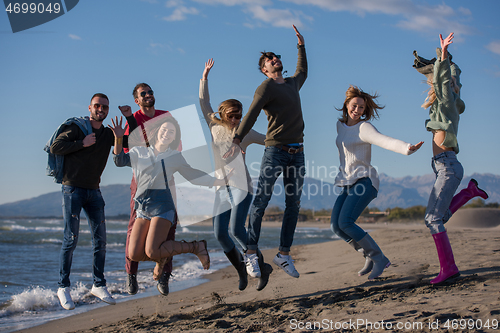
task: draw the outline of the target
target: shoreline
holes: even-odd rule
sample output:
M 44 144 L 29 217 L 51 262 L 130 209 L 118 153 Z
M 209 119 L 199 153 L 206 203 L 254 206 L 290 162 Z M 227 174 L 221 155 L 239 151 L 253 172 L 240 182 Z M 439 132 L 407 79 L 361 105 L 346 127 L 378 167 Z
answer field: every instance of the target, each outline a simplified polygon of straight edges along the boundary
M 361 320 L 374 323 L 403 323 L 407 325 L 421 323 L 423 328 L 410 331 L 444 331 L 446 322 L 469 319 L 487 321 L 500 321 L 500 241 L 500 220 L 490 221 L 491 228 L 476 227 L 473 223 L 466 227 L 455 226 L 451 219 L 447 226 L 457 265 L 461 272 L 461 276 L 441 286 L 431 286 L 428 281 L 439 273 L 439 264 L 432 236 L 423 224 L 363 224 L 393 263 L 378 280 L 368 281 L 366 277 L 358 277 L 356 272 L 364 262 L 363 257 L 342 241 L 336 241 L 291 247 L 297 269 L 301 274 L 299 279 L 292 278 L 275 266 L 267 287 L 259 292 L 255 290 L 256 279 L 249 278 L 249 285 L 243 292 L 237 289 L 237 273 L 231 266 L 205 276 L 210 281 L 188 289 L 171 293 L 168 297 L 156 296 L 124 301 L 113 306 L 107 305 L 91 311 L 22 330 L 26 332 L 49 333 L 74 331 L 81 332 L 136 332 L 140 331 L 173 332 L 185 331 L 196 332 L 256 332 L 260 331 L 291 332 L 315 323 L 343 323 Z M 266 261 L 271 263 L 277 249 L 263 250 Z M 373 331 L 368 327 L 358 327 L 350 331 Z M 408 330 L 393 327 L 392 332 L 408 332 Z M 430 326 L 439 323 L 439 329 Z

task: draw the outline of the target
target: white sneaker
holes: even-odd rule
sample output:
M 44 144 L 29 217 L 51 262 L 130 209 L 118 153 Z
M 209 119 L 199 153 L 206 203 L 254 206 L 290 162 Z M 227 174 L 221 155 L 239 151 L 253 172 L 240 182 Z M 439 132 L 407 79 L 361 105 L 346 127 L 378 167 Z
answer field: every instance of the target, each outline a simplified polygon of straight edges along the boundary
M 258 257 L 257 254 L 245 254 L 244 258 L 248 275 L 255 278 L 261 277 L 261 273 L 258 261 Z
M 72 310 L 76 307 L 71 297 L 70 292 L 70 288 L 68 287 L 64 287 L 66 288 L 59 288 L 57 292 L 57 295 L 59 299 L 61 305 L 64 309 L 68 310 Z
M 281 268 L 289 275 L 298 279 L 300 275 L 295 268 L 293 263 L 294 261 L 290 255 L 283 255 L 279 253 L 274 257 L 273 261 L 277 266 Z
M 103 301 L 107 303 L 112 305 L 116 304 L 116 302 L 112 297 L 105 286 L 97 287 L 94 285 L 93 285 L 91 290 L 91 294 L 99 298 Z

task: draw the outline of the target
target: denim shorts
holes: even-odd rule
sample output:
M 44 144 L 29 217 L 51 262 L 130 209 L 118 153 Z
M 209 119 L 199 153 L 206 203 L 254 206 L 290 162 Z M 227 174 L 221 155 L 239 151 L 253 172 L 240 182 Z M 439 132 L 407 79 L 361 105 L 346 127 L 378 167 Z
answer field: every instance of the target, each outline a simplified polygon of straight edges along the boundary
M 137 219 L 138 218 L 144 219 L 146 220 L 150 220 L 154 217 L 159 217 L 165 219 L 169 221 L 174 225 L 176 224 L 176 221 L 174 221 L 175 213 L 175 211 L 173 210 L 167 211 L 169 212 L 159 214 L 154 216 L 152 216 L 146 212 L 141 210 L 136 210 Z

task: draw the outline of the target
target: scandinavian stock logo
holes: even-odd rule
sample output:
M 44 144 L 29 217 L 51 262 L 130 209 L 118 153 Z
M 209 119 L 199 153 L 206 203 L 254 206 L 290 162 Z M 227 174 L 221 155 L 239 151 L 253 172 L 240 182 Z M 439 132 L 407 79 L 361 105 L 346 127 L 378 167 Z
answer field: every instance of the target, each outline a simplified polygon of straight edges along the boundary
M 13 33 L 29 29 L 53 20 L 63 15 L 71 10 L 78 4 L 79 0 L 23 0 L 15 1 L 3 0 Z

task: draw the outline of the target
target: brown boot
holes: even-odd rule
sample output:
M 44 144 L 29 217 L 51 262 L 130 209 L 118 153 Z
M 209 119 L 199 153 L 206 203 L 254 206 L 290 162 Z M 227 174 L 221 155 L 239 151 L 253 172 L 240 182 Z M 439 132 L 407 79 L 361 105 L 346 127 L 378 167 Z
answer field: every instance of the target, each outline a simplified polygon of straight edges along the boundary
M 208 270 L 210 266 L 210 259 L 207 248 L 207 244 L 205 240 L 197 241 L 187 242 L 183 240 L 181 241 L 167 240 L 161 244 L 160 249 L 160 253 L 162 258 L 170 258 L 176 255 L 184 253 L 192 253 L 196 255 L 199 259 L 204 269 Z M 163 269 L 163 266 L 169 261 L 165 261 L 165 262 L 161 268 Z M 162 271 L 158 271 L 158 276 L 160 275 Z

